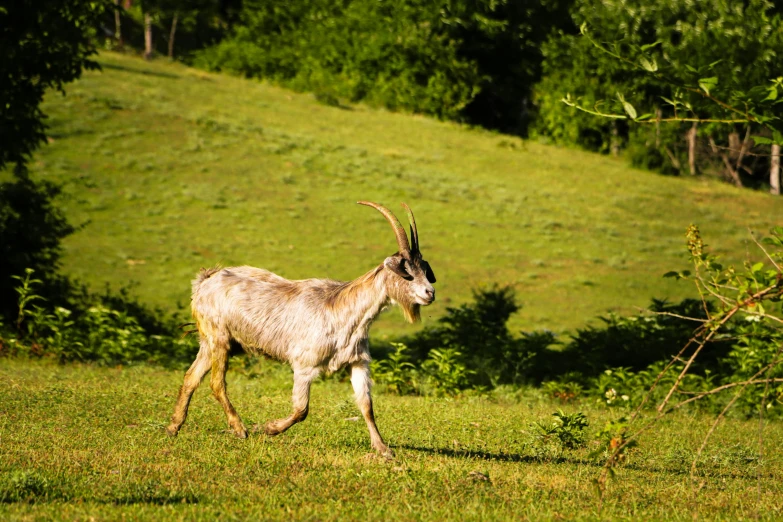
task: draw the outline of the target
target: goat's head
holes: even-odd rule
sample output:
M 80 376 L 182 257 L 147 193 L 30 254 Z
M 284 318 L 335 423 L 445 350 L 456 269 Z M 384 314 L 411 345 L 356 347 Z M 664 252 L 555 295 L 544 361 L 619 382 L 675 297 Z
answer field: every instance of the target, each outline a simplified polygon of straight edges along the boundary
M 359 201 L 360 204 L 372 207 L 381 212 L 393 228 L 398 243 L 399 251 L 384 260 L 384 268 L 391 272 L 390 284 L 387 289 L 389 296 L 401 306 L 407 319 L 412 322 L 419 320 L 419 306 L 427 306 L 435 300 L 435 288 L 431 285 L 437 281 L 428 262 L 423 259 L 419 246 L 418 233 L 414 216 L 407 204 L 402 204 L 407 213 L 410 225 L 411 244 L 404 229 L 399 221 L 390 210 L 383 206 L 372 202 L 364 201 Z

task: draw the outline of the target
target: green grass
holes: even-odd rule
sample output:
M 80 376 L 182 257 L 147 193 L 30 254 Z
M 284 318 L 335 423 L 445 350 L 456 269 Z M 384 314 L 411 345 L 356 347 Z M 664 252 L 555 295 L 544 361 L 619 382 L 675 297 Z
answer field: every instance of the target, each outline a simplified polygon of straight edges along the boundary
M 630 311 L 647 305 L 651 297 L 683 298 L 693 290 L 660 277 L 669 270 L 685 268 L 683 231 L 693 221 L 701 226 L 707 242 L 734 261 L 743 260 L 749 247 L 747 227 L 762 232 L 781 221 L 781 203 L 771 196 L 710 181 L 666 177 L 628 168 L 623 160 L 545 145 L 416 116 L 358 107 L 338 108 L 319 104 L 312 95 L 295 93 L 262 83 L 114 54 L 101 54 L 102 72 L 88 72 L 67 90 L 67 96 L 51 93 L 42 108 L 49 116 L 51 143 L 36 154 L 31 164 L 33 175 L 66 183 L 62 205 L 71 221 L 85 226 L 65 242 L 64 271 L 99 289 L 108 283 L 115 288 L 130 285 L 142 301 L 171 310 L 187 309 L 190 280 L 200 267 L 218 263 L 263 266 L 289 278 L 322 277 L 349 279 L 364 273 L 396 249 L 390 228 L 377 212 L 354 204 L 359 198 L 379 201 L 401 214 L 400 201 L 407 201 L 417 214 L 423 250 L 438 276 L 438 301 L 424 313 L 424 323 L 442 315 L 446 307 L 467 301 L 472 288 L 494 282 L 514 285 L 524 308 L 513 318 L 513 329 L 569 331 L 609 310 Z M 412 330 L 395 314 L 380 319 L 374 335 L 394 335 Z
M 7 520 L 160 520 L 164 519 L 279 520 L 486 520 L 503 519 L 558 520 L 562 519 L 691 520 L 695 513 L 707 520 L 780 519 L 783 488 L 783 424 L 766 425 L 763 461 L 758 461 L 758 420 L 729 420 L 718 429 L 699 466 L 700 493 L 694 498 L 689 478 L 690 462 L 712 418 L 695 414 L 679 414 L 666 419 L 644 438 L 611 480 L 601 508 L 593 483 L 600 471 L 600 462 L 587 457 L 593 446 L 567 452 L 558 458 L 542 458 L 532 442 L 530 422 L 548 420 L 557 407 L 587 413 L 591 435 L 619 412 L 588 401 L 563 405 L 531 391 L 513 395 L 449 399 L 376 396 L 379 427 L 398 457 L 388 462 L 370 453 L 369 438 L 351 399 L 350 384 L 332 379 L 315 383 L 310 418 L 275 439 L 255 434 L 243 442 L 227 432 L 222 409 L 210 397 L 207 382 L 195 393 L 188 422 L 175 440 L 163 433 L 182 376 L 181 372 L 143 366 L 108 368 L 5 359 L 0 368 L 0 518 Z M 273 362 L 242 366 L 229 372 L 229 393 L 247 426 L 289 413 L 289 372 Z

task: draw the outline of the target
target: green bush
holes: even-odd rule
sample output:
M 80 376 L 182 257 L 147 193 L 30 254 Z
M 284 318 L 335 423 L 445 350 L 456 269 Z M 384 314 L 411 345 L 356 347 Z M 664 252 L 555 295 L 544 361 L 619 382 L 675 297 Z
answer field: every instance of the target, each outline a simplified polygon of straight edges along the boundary
M 554 27 L 572 24 L 566 12 L 571 0 L 536 2 L 501 0 L 471 2 L 434 0 L 412 0 L 331 2 L 327 0 L 300 0 L 282 3 L 248 0 L 243 3 L 240 19 L 231 36 L 212 47 L 197 53 L 194 62 L 197 66 L 212 70 L 230 71 L 252 77 L 266 78 L 299 90 L 314 92 L 321 99 L 360 101 L 393 109 L 430 114 L 442 118 L 464 120 L 496 129 L 521 134 L 526 132 L 529 90 L 540 74 L 541 55 L 539 45 Z
M 663 300 L 653 299 L 648 311 L 632 316 L 622 316 L 611 314 L 600 318 L 603 326 L 590 326 L 577 330 L 563 352 L 563 372 L 577 371 L 588 377 L 594 377 L 610 368 L 627 368 L 631 371 L 642 371 L 655 361 L 668 360 L 686 344 L 698 323 L 681 317 L 705 318 L 705 312 L 702 300 L 686 299 L 678 303 L 669 303 Z M 719 340 L 711 344 L 711 348 L 699 362 L 699 368 L 716 370 L 720 360 L 730 348 L 729 343 Z
M 521 384 L 540 381 L 540 375 L 558 364 L 551 360 L 555 353 L 549 348 L 557 342 L 553 333 L 547 331 L 524 333 L 519 337 L 514 337 L 507 327 L 507 320 L 519 309 L 513 289 L 509 287 L 492 286 L 474 291 L 472 303 L 447 308 L 447 312 L 435 326 L 424 329 L 406 341 L 415 360 L 422 363 L 434 349 L 442 353 L 448 348 L 471 372 L 466 377 L 468 386 L 490 389 L 503 384 Z
M 33 278 L 34 270 L 28 269 L 24 277 L 17 277 L 18 308 L 15 333 L 7 328 L 4 334 L 0 328 L 0 342 L 9 355 L 48 356 L 63 362 L 70 361 L 94 361 L 104 364 L 126 363 L 139 361 L 156 362 L 177 362 L 187 360 L 192 343 L 169 335 L 152 334 L 141 326 L 134 315 L 108 308 L 99 301 L 84 309 L 73 310 L 60 306 L 53 306 L 35 292 L 41 281 Z
M 395 394 L 402 395 L 409 394 L 417 391 L 416 376 L 416 367 L 410 361 L 410 357 L 407 346 L 402 343 L 391 343 L 395 351 L 388 353 L 386 357 L 387 358 L 372 362 L 372 374 L 375 381 L 384 384 L 388 390 Z
M 556 457 L 561 455 L 564 451 L 577 449 L 585 446 L 587 439 L 586 429 L 589 425 L 587 417 L 581 412 L 566 414 L 563 410 L 559 409 L 552 415 L 553 419 L 552 423 L 534 422 L 530 425 L 533 436 L 533 449 L 538 456 L 545 457 Z
M 13 180 L 0 183 L 0 316 L 12 321 L 16 313 L 16 294 L 14 290 L 17 284 L 12 277 L 24 274 L 27 268 L 34 269 L 41 281 L 39 291 L 58 299 L 67 291 L 63 280 L 57 273 L 62 252 L 60 241 L 75 231 L 63 214 L 53 203 L 61 189 L 50 181 L 32 181 L 24 167 L 17 165 Z

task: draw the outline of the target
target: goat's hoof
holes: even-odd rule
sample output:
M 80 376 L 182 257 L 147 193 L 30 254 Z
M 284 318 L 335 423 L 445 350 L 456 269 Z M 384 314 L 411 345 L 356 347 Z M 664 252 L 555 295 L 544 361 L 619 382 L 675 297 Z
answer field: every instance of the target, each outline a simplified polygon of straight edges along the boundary
M 248 435 L 248 431 L 243 426 L 238 429 L 235 428 L 233 431 L 236 437 L 240 439 L 246 439 Z
M 281 431 L 274 423 L 268 422 L 262 427 L 262 430 L 266 435 L 271 436 L 275 436 L 281 433 Z
M 375 448 L 379 455 L 384 458 L 388 460 L 393 460 L 395 457 L 394 451 L 387 447 L 383 447 L 381 448 Z
M 170 437 L 176 437 L 178 434 L 179 428 L 175 426 L 171 425 L 165 429 L 166 434 Z

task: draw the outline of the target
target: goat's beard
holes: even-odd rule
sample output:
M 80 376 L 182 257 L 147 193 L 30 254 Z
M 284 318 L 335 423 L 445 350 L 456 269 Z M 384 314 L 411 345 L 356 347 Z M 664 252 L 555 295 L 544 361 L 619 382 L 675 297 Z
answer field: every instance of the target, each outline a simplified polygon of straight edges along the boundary
M 401 309 L 402 307 L 403 314 L 405 318 L 408 322 L 413 323 L 420 321 L 420 305 L 414 302 L 412 303 L 405 303 L 399 302 Z

